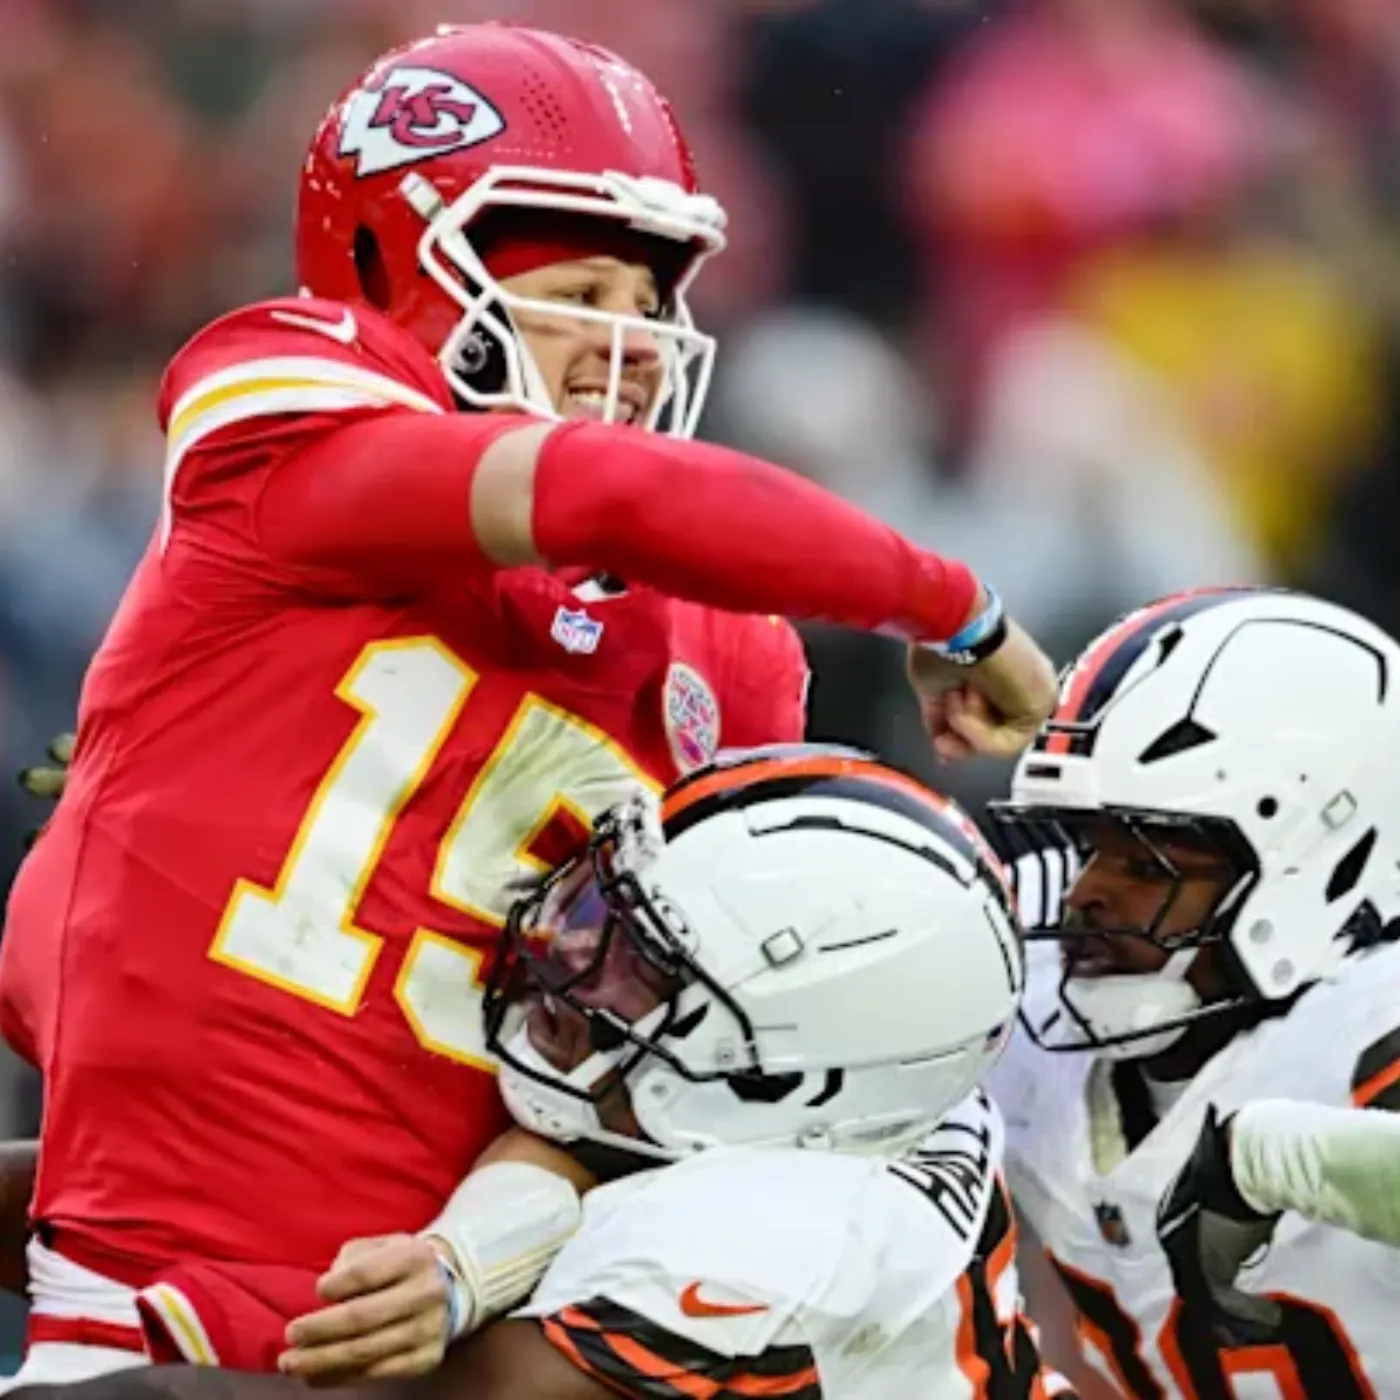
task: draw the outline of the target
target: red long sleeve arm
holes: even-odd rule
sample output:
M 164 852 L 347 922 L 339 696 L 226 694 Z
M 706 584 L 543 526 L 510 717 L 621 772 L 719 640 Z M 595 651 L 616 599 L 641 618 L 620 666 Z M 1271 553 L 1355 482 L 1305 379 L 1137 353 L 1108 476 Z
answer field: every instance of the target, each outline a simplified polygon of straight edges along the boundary
M 494 567 L 480 550 L 473 534 L 470 509 L 471 482 L 480 458 L 497 436 L 537 420 L 505 415 L 392 413 L 367 416 L 328 433 L 278 466 L 265 482 L 255 507 L 258 542 L 276 561 L 300 569 L 358 582 L 366 593 L 411 588 L 449 570 Z
M 725 449 L 598 424 L 572 423 L 550 433 L 541 451 L 534 484 L 533 525 L 536 549 L 547 561 L 602 569 L 681 598 L 737 612 L 774 613 L 929 639 L 943 639 L 957 630 L 972 609 L 978 585 L 966 566 L 918 549 L 893 530 L 794 474 Z M 470 489 L 476 463 L 496 436 L 527 421 L 516 417 L 394 414 L 349 424 L 285 464 L 268 480 L 257 507 L 258 535 L 269 552 L 288 563 L 408 583 L 434 568 L 490 567 L 471 534 Z
M 673 595 L 737 612 L 775 613 L 938 641 L 955 633 L 973 609 L 978 583 L 965 565 L 919 549 L 894 530 L 791 472 L 723 448 L 590 424 L 572 424 L 550 435 L 542 450 L 536 477 L 533 521 L 536 547 L 550 562 L 591 565 L 650 585 Z

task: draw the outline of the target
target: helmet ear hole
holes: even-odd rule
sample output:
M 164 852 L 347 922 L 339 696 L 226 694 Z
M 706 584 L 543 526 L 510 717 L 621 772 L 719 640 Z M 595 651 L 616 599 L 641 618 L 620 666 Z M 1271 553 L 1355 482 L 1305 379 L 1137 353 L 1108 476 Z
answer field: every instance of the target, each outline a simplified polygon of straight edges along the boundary
M 453 361 L 453 368 L 477 393 L 496 394 L 502 392 L 507 384 L 508 374 L 505 351 L 496 333 L 479 324 L 459 347 Z M 505 326 L 512 326 L 508 311 L 498 302 L 492 301 L 484 308 L 484 314 Z
M 388 311 L 391 300 L 389 277 L 377 237 L 366 225 L 357 226 L 353 237 L 352 252 L 358 281 L 365 300 L 378 310 Z

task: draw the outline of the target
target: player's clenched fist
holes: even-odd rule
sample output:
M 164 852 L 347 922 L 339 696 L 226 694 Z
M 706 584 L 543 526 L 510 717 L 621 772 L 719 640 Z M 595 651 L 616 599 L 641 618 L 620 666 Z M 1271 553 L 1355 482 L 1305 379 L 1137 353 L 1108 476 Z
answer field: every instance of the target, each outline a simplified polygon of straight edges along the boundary
M 278 1361 L 281 1370 L 315 1385 L 339 1385 L 356 1381 L 419 1375 L 433 1369 L 441 1362 L 452 1336 L 452 1283 L 439 1245 L 407 1233 L 348 1241 L 329 1270 L 318 1283 L 318 1293 L 330 1305 L 293 1321 L 286 1330 L 288 1349 Z
M 1055 669 L 1047 656 L 1023 629 L 1003 617 L 999 601 L 992 597 L 966 627 L 967 645 L 958 646 L 962 633 L 941 646 L 913 645 L 909 651 L 908 674 L 920 701 L 924 724 L 939 758 L 953 760 L 974 756 L 1015 757 L 1029 744 L 1054 707 L 1057 690 Z

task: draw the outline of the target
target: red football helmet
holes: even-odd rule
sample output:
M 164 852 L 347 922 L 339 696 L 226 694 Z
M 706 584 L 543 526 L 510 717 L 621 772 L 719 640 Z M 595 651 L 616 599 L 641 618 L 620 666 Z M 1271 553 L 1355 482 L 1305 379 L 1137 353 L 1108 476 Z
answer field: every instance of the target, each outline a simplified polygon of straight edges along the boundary
M 624 336 L 642 329 L 661 347 L 666 379 L 646 425 L 686 437 L 694 431 L 709 382 L 715 342 L 694 328 L 684 293 L 705 260 L 724 246 L 725 213 L 715 200 L 698 192 L 691 154 L 668 104 L 643 75 L 607 50 L 538 30 L 495 23 L 450 27 L 382 56 L 334 105 L 313 138 L 302 174 L 297 213 L 297 266 L 302 289 L 315 296 L 372 305 L 410 332 L 438 358 L 457 395 L 472 408 L 511 407 L 548 417 L 559 416 L 511 316 L 515 309 L 604 323 L 611 328 L 611 366 L 604 418 L 617 417 Z M 504 289 L 498 277 L 565 257 L 622 249 L 656 267 L 666 306 L 656 320 L 524 299 Z

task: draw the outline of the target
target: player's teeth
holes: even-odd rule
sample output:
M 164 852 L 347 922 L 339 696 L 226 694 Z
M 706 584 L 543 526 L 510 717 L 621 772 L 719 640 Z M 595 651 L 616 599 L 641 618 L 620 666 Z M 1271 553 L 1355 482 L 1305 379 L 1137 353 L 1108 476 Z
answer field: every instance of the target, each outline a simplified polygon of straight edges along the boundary
M 592 408 L 600 408 L 606 405 L 608 395 L 594 391 L 570 391 L 570 397 L 580 404 L 585 404 Z M 632 423 L 637 417 L 636 409 L 632 404 L 619 403 L 615 411 L 616 420 L 623 423 Z

